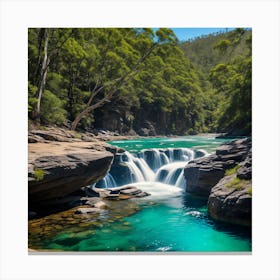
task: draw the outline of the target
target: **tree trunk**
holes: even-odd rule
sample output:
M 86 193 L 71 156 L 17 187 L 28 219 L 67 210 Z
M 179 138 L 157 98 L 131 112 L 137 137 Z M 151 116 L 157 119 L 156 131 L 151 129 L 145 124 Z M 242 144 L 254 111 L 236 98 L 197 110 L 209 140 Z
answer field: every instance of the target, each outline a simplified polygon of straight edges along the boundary
M 103 98 L 95 104 L 91 106 L 85 108 L 82 112 L 77 115 L 75 119 L 72 123 L 71 126 L 71 130 L 76 130 L 77 126 L 82 118 L 90 112 L 91 112 L 98 108 L 103 106 L 105 103 L 110 102 L 110 99 L 113 94 L 114 93 L 110 93 L 110 94 Z
M 112 85 L 109 91 L 110 93 L 108 94 L 103 98 L 95 104 L 90 106 L 91 103 L 98 92 L 102 90 L 104 86 L 100 87 L 97 91 L 96 89 L 99 82 L 99 79 L 97 82 L 96 87 L 91 96 L 87 104 L 86 105 L 87 107 L 80 113 L 77 116 L 71 125 L 71 130 L 76 130 L 76 128 L 81 119 L 87 114 L 98 108 L 102 106 L 106 103 L 109 102 L 121 86 L 125 83 L 127 79 L 131 78 L 131 75 L 136 74 L 139 67 L 150 55 L 153 51 L 158 45 L 157 43 L 154 43 L 147 51 L 138 61 L 134 67 L 129 71 L 127 73 L 120 77 L 115 80 L 116 84 L 117 85 Z
M 49 37 L 48 30 L 46 29 L 44 29 L 44 55 L 42 63 L 42 65 L 40 73 L 40 78 L 38 84 L 37 94 L 36 95 L 37 99 L 37 103 L 35 111 L 35 118 L 38 123 L 40 123 L 40 112 L 41 98 L 45 88 L 47 74 L 47 70 L 49 62 L 48 53 L 48 45 Z

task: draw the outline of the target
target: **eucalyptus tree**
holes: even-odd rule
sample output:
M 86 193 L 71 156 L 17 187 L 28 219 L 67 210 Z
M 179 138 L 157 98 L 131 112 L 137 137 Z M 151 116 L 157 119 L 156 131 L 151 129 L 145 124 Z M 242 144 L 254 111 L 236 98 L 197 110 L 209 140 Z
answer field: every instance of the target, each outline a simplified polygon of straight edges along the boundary
M 34 29 L 30 28 L 29 31 L 29 70 L 30 75 L 32 75 L 31 79 L 33 83 L 37 87 L 36 94 L 36 105 L 33 112 L 33 116 L 37 122 L 40 122 L 40 118 L 41 104 L 42 95 L 45 89 L 48 69 L 53 61 L 58 56 L 59 52 L 65 43 L 70 37 L 72 33 L 72 29 L 48 28 L 40 28 Z
M 99 56 L 96 60 L 95 72 L 97 77 L 92 76 L 94 85 L 91 90 L 91 94 L 82 111 L 78 113 L 71 125 L 71 129 L 75 130 L 81 119 L 96 109 L 103 106 L 107 103 L 111 101 L 114 96 L 124 89 L 129 82 L 141 71 L 141 67 L 143 64 L 156 48 L 164 44 L 176 42 L 176 37 L 172 31 L 168 29 L 159 29 L 156 33 L 156 39 L 151 29 L 139 29 L 135 30 L 131 29 L 94 29 L 92 38 L 94 45 L 99 50 Z

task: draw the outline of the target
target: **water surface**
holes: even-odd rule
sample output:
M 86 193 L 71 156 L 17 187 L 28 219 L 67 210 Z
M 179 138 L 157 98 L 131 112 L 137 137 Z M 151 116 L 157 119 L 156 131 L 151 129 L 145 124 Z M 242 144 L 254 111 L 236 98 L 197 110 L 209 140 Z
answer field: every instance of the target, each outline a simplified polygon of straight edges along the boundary
M 139 252 L 250 252 L 252 247 L 251 236 L 251 229 L 217 222 L 209 217 L 207 211 L 207 200 L 193 196 L 185 192 L 181 184 L 169 185 L 154 181 L 144 181 L 131 184 L 151 194 L 149 197 L 122 201 L 108 202 L 111 210 L 105 210 L 99 215 L 90 215 L 83 217 L 78 217 L 71 210 L 38 220 L 29 221 L 29 248 L 65 251 L 107 251 L 112 252 L 121 251 L 130 252 L 134 251 Z M 218 146 L 230 139 L 218 139 L 207 137 L 190 136 L 177 138 L 150 138 L 122 141 L 111 141 L 110 143 L 126 149 L 132 153 L 146 149 L 184 148 L 201 149 L 211 152 Z

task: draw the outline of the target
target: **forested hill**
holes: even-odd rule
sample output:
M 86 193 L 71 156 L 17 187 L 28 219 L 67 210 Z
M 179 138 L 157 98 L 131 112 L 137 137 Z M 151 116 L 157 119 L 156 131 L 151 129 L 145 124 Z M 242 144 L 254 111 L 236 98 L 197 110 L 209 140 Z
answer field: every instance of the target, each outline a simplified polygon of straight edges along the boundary
M 144 28 L 95 28 L 30 28 L 28 36 L 28 111 L 30 124 L 67 126 L 73 129 L 84 129 L 88 130 L 99 129 L 115 131 L 122 134 L 159 135 L 175 134 L 180 135 L 204 132 L 228 132 L 242 135 L 251 133 L 251 32 L 243 29 L 237 29 L 232 32 L 209 36 L 188 42 L 180 43 L 171 29 L 161 28 L 155 34 L 152 29 Z
M 195 39 L 186 41 L 181 43 L 180 47 L 191 62 L 194 66 L 207 75 L 213 67 L 220 63 L 228 63 L 233 57 L 238 56 L 243 56 L 249 51 L 248 46 L 248 40 L 251 41 L 252 31 L 250 30 L 244 30 L 243 29 L 244 33 L 239 35 L 237 31 L 231 32 L 227 32 L 213 33 L 205 36 L 198 37 Z M 226 51 L 228 42 L 220 43 L 224 41 L 228 41 L 232 37 L 233 40 L 236 40 L 234 47 L 230 51 Z M 219 43 L 223 45 L 224 43 L 225 51 L 218 51 Z
M 209 127 L 217 131 L 224 131 L 234 135 L 251 135 L 251 100 L 252 90 L 251 86 L 252 64 L 252 31 L 247 29 L 238 28 L 231 32 L 210 34 L 199 38 L 181 43 L 180 47 L 195 68 L 200 74 L 200 80 L 202 87 L 208 98 L 211 98 L 213 109 L 210 113 L 213 121 Z

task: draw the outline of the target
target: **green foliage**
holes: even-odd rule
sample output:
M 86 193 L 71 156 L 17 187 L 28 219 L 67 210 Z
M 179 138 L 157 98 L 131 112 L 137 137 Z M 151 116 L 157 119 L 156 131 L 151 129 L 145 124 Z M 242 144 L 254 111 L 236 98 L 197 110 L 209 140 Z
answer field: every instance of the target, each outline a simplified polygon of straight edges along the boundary
M 236 166 L 230 169 L 227 169 L 225 173 L 226 176 L 231 175 L 235 173 L 236 173 L 240 166 L 241 165 L 236 165 Z
M 221 132 L 237 133 L 240 135 L 247 135 L 251 133 L 251 97 L 252 93 L 251 86 L 251 69 L 252 65 L 251 42 L 252 38 L 250 30 L 245 30 L 240 27 L 231 32 L 207 36 L 196 40 L 192 42 L 187 42 L 182 44 L 182 48 L 187 56 L 201 72 L 202 86 L 210 98 L 207 98 L 209 102 L 205 112 L 210 112 L 210 116 L 206 122 L 211 131 L 215 130 Z
M 29 82 L 28 83 L 28 113 L 31 114 L 34 110 L 37 103 L 36 93 L 37 89 L 37 87 L 36 87 Z
M 222 40 L 220 41 L 212 47 L 217 50 L 222 54 L 224 55 L 226 52 L 228 48 L 231 44 L 232 43 L 228 40 Z
M 49 28 L 50 37 L 48 51 L 51 56 L 45 87 L 41 102 L 41 120 L 43 124 L 55 124 L 60 125 L 67 120 L 71 122 L 87 107 L 94 90 L 99 90 L 92 100 L 90 105 L 97 103 L 110 93 L 114 93 L 112 97 L 99 108 L 84 115 L 79 124 L 81 128 L 102 127 L 104 118 L 108 115 L 114 115 L 112 122 L 126 125 L 123 134 L 133 127 L 136 131 L 145 121 L 154 124 L 157 134 L 194 134 L 202 132 L 229 131 L 240 128 L 248 132 L 251 128 L 251 41 L 250 32 L 239 29 L 229 33 L 212 35 L 192 41 L 180 43 L 171 29 L 161 28 L 155 32 L 150 28 Z M 29 28 L 28 33 L 28 110 L 30 119 L 34 118 L 34 112 L 38 101 L 36 96 L 40 66 L 38 62 L 42 60 L 42 28 Z
M 67 113 L 64 109 L 64 104 L 63 100 L 59 99 L 56 95 L 51 92 L 47 90 L 45 90 L 43 97 L 42 95 L 41 109 L 42 119 L 43 123 L 50 124 L 54 124 L 61 125 L 66 119 Z
M 239 179 L 238 177 L 234 177 L 231 181 L 226 184 L 226 187 L 229 188 L 233 188 L 237 190 L 243 189 L 245 186 L 246 180 Z
M 40 181 L 43 180 L 46 173 L 45 171 L 40 169 L 36 169 L 35 171 L 34 169 L 34 177 L 36 181 Z

